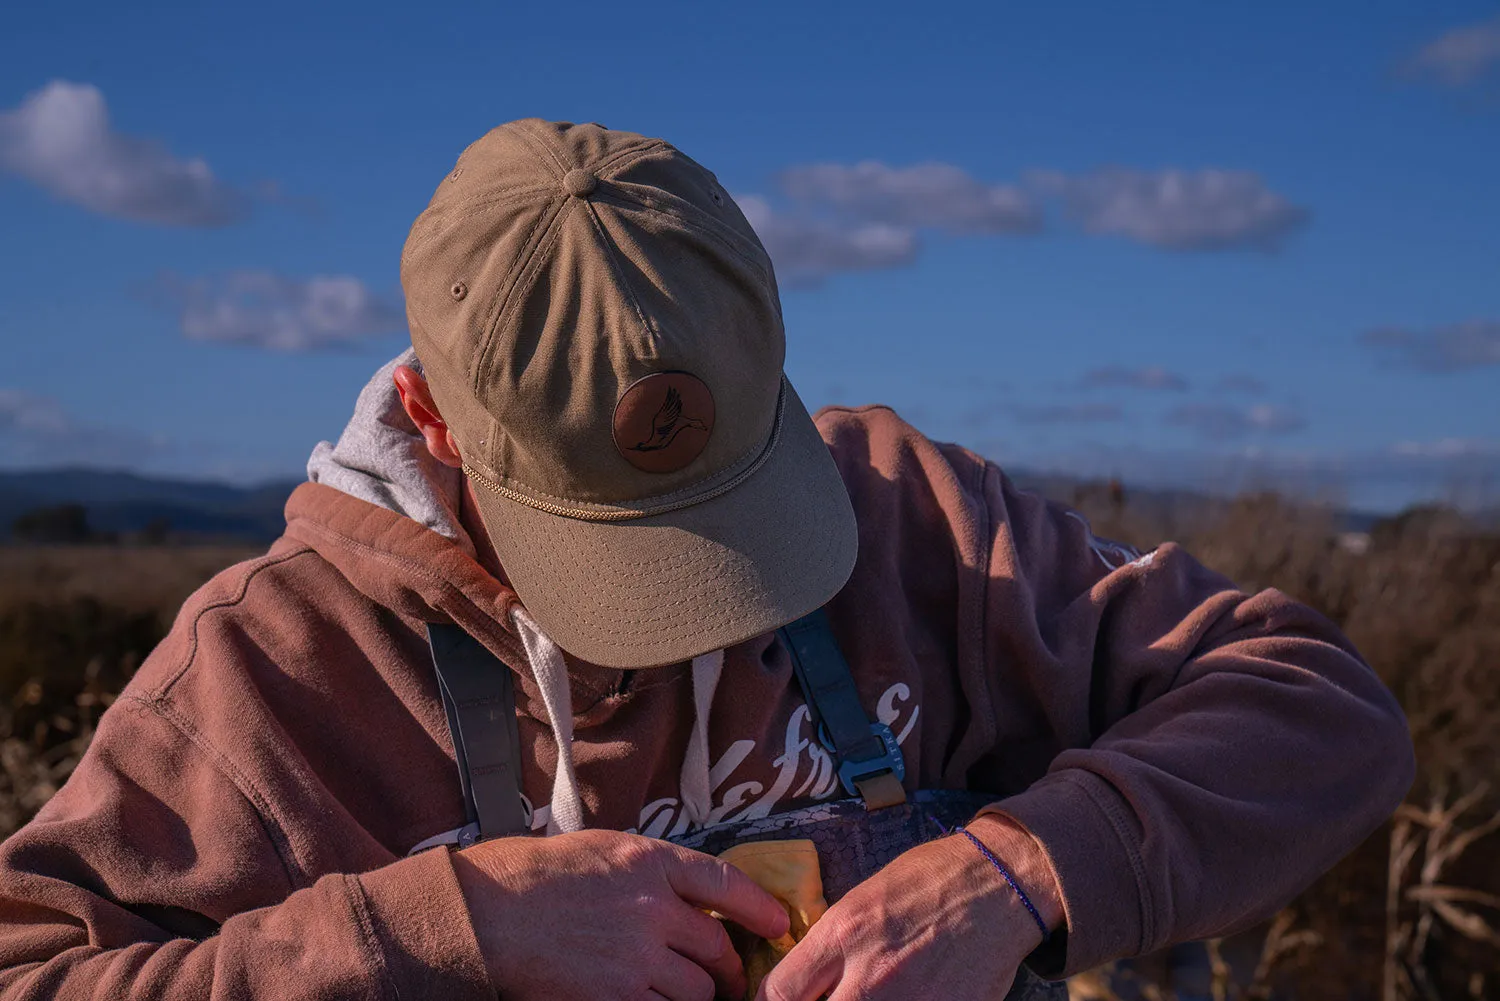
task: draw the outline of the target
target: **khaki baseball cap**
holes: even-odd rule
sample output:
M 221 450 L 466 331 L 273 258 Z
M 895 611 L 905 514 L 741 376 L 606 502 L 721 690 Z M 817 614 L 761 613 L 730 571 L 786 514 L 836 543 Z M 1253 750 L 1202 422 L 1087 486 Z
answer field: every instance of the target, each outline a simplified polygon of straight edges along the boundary
M 518 597 L 543 629 L 571 655 L 622 669 L 670 664 L 771 631 L 822 605 L 845 584 L 857 555 L 857 528 L 849 497 L 826 445 L 782 370 L 786 343 L 772 264 L 752 228 L 713 174 L 664 141 L 602 127 L 528 119 L 499 126 L 466 148 L 411 229 L 400 264 L 411 336 L 439 409 L 459 446 L 487 530 Z

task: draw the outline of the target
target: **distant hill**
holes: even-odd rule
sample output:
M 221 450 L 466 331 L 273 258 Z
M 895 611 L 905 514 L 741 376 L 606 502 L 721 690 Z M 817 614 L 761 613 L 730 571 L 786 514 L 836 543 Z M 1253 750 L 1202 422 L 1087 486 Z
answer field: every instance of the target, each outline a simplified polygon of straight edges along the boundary
M 221 541 L 268 542 L 280 535 L 284 527 L 283 507 L 296 482 L 286 481 L 251 487 L 238 487 L 222 483 L 154 478 L 129 473 L 81 469 L 0 472 L 0 536 L 8 537 L 14 520 L 31 510 L 63 504 L 79 504 L 87 509 L 90 526 L 99 532 L 139 533 L 154 523 L 165 523 L 172 537 L 184 541 Z
M 165 522 L 174 540 L 269 543 L 283 532 L 285 501 L 298 482 L 289 480 L 252 487 L 239 487 L 217 482 L 164 479 L 127 473 L 82 469 L 0 472 L 0 538 L 8 538 L 16 517 L 39 508 L 63 504 L 80 504 L 86 508 L 90 525 L 97 531 L 127 534 L 140 533 L 154 522 Z M 1136 512 L 1148 512 L 1178 523 L 1186 516 L 1209 514 L 1228 503 L 1227 499 L 1184 490 L 1154 489 L 1127 484 L 1129 503 Z M 1019 486 L 1072 505 L 1084 493 L 1104 489 L 1102 481 L 1015 469 L 1006 472 Z M 1339 515 L 1343 531 L 1367 532 L 1380 516 L 1350 510 Z

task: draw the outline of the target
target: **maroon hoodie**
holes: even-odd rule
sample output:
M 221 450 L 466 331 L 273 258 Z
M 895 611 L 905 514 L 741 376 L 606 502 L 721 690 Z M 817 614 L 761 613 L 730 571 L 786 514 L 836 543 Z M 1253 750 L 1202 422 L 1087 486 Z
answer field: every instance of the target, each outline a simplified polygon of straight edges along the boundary
M 494 998 L 447 849 L 408 850 L 465 821 L 454 757 L 425 642 L 426 623 L 456 621 L 515 672 L 526 791 L 544 825 L 557 754 L 538 688 L 506 612 L 518 599 L 473 559 L 460 533 L 435 531 L 402 512 L 402 491 L 380 487 L 361 499 L 324 480 L 299 486 L 287 505 L 287 532 L 264 557 L 225 570 L 187 601 L 170 633 L 107 713 L 79 769 L 30 824 L 0 846 L 0 998 Z M 1078 515 L 1014 487 L 995 465 L 960 447 L 930 442 L 886 408 L 826 409 L 816 419 L 849 488 L 860 526 L 858 566 L 828 611 L 867 708 L 892 725 L 907 760 L 906 786 L 981 789 L 1045 847 L 1065 898 L 1066 932 L 1037 963 L 1043 975 L 1066 975 L 1110 959 L 1244 927 L 1274 912 L 1378 826 L 1405 794 L 1413 775 L 1412 749 L 1399 707 L 1333 624 L 1275 590 L 1247 596 L 1171 543 L 1143 556 L 1094 537 Z M 625 673 L 569 659 L 576 769 L 585 825 L 659 835 L 687 829 L 680 777 L 695 713 L 688 664 Z M 728 649 L 707 720 L 713 822 L 767 814 L 842 794 L 812 733 L 786 651 L 769 634 Z

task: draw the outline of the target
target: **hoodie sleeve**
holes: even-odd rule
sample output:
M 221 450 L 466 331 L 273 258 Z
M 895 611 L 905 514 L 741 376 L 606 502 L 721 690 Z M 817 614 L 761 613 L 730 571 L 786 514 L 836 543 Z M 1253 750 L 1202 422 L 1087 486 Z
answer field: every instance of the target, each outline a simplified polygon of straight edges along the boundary
M 205 999 L 297 999 L 494 998 L 447 852 L 430 851 L 360 875 L 331 874 L 297 887 L 249 786 L 161 705 L 128 693 L 103 716 L 93 743 L 69 781 L 29 824 L 0 846 L 0 999 L 102 998 Z
M 985 470 L 985 496 L 993 531 L 985 610 L 985 644 L 992 698 L 1023 706 L 1064 748 L 1034 785 L 986 809 L 1017 821 L 1041 844 L 1053 865 L 1063 896 L 1067 930 L 1031 963 L 1046 976 L 1070 975 L 1109 960 L 1248 927 L 1274 913 L 1377 828 L 1399 803 L 1414 778 L 1413 748 L 1402 712 L 1390 693 L 1331 621 L 1274 589 L 1249 596 L 1171 543 L 1144 555 L 1094 537 L 1080 515 L 1016 488 L 991 464 Z

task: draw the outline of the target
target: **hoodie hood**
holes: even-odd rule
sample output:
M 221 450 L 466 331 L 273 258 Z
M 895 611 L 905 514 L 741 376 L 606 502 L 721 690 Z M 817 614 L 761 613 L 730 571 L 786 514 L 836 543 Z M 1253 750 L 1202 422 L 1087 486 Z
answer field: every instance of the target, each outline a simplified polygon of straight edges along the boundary
M 510 590 L 476 564 L 476 546 L 460 520 L 464 474 L 434 458 L 403 406 L 393 380 L 395 368 L 404 365 L 423 371 L 414 350 L 409 348 L 379 368 L 359 394 L 352 417 L 336 443 L 319 442 L 306 465 L 309 481 L 392 513 L 450 541 L 463 557 L 461 579 L 447 582 L 472 600 L 476 588 L 483 593 L 479 605 L 497 609 L 499 622 L 511 635 L 510 652 L 524 657 L 557 743 L 557 759 L 548 834 L 582 829 L 583 809 L 572 752 L 574 721 L 568 659 L 560 647 L 543 632 Z M 710 813 L 711 785 L 707 744 L 708 716 L 722 670 L 723 650 L 714 650 L 692 659 L 694 726 L 682 768 L 682 798 L 688 817 L 700 825 Z M 325 523 L 322 532 L 339 534 L 345 542 L 365 550 L 380 544 L 378 539 L 352 537 Z M 425 576 L 443 573 L 439 567 L 407 566 L 409 571 Z M 409 527 L 388 525 L 379 538 L 393 542 L 392 536 Z M 453 614 L 450 595 L 441 595 L 438 607 Z M 455 613 L 454 621 L 474 633 L 473 626 Z M 451 551 L 446 562 L 455 564 Z
M 421 373 L 423 366 L 410 348 L 378 369 L 359 394 L 352 417 L 336 444 L 324 441 L 316 445 L 307 463 L 308 481 L 325 484 L 341 492 L 402 515 L 451 540 L 472 557 L 476 550 L 459 517 L 462 471 L 445 465 L 433 456 L 400 401 L 392 378 L 396 367 L 406 365 Z

